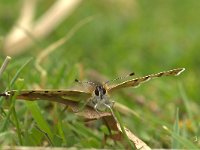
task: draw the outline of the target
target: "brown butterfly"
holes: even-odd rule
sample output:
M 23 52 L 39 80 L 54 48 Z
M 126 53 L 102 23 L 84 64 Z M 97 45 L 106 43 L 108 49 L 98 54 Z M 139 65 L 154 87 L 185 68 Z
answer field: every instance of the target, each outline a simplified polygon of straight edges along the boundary
M 75 101 L 86 100 L 87 105 L 92 106 L 96 111 L 101 110 L 101 111 L 106 109 L 107 108 L 111 109 L 115 101 L 111 101 L 109 94 L 112 92 L 116 91 L 116 90 L 128 87 L 136 87 L 140 85 L 142 83 L 154 78 L 165 76 L 176 76 L 178 75 L 186 69 L 184 68 L 177 68 L 179 69 L 175 69 L 167 71 L 160 72 L 155 74 L 151 74 L 146 76 L 128 80 L 115 85 L 109 85 L 110 82 L 113 81 L 120 79 L 125 78 L 125 77 L 116 78 L 116 79 L 102 83 L 97 83 L 88 81 L 84 82 L 80 81 L 76 79 L 75 81 L 81 83 L 85 83 L 89 85 L 90 86 L 90 90 L 86 91 L 76 90 L 24 90 L 18 91 L 14 90 L 5 92 L 1 94 L 0 95 L 1 96 L 8 97 L 13 96 L 16 92 L 16 98 L 22 99 L 33 100 L 37 99 L 38 100 L 45 99 L 50 100 L 53 98 L 70 100 Z M 132 76 L 135 74 L 133 73 L 132 73 L 127 76 Z

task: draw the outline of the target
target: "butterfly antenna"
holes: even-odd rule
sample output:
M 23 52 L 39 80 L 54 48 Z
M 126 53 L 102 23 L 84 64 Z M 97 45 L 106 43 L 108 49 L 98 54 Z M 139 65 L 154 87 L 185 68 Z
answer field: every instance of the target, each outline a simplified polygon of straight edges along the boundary
M 77 79 L 75 79 L 75 82 L 77 82 L 81 84 L 86 84 L 93 85 L 97 85 L 93 82 L 89 81 L 81 81 Z
M 132 76 L 136 74 L 133 72 L 129 74 L 124 76 L 118 77 L 112 80 L 107 81 L 103 84 L 109 84 L 107 83 L 113 82 L 117 80 L 119 80 Z

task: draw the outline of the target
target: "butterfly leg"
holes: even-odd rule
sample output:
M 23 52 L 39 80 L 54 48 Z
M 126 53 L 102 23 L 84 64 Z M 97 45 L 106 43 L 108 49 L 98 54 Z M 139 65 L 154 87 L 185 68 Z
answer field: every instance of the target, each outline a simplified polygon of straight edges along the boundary
M 112 107 L 114 104 L 114 101 L 112 101 L 112 105 L 113 104 L 112 106 L 111 106 L 107 104 L 104 103 L 104 104 L 110 111 L 116 122 L 118 122 L 117 118 L 116 117 L 112 108 Z
M 101 113 L 98 111 L 98 104 L 97 102 L 94 106 L 95 111 L 99 114 Z
M 98 110 L 98 103 L 96 103 L 94 107 L 95 110 L 99 116 L 99 119 L 101 117 L 100 112 Z

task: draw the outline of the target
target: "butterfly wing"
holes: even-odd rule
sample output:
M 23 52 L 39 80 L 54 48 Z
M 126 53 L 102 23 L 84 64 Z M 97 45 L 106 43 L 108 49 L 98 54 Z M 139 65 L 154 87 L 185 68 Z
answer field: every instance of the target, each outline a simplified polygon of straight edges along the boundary
M 49 100 L 54 98 L 55 99 L 64 99 L 74 101 L 86 100 L 91 97 L 91 93 L 83 91 L 75 90 L 24 90 L 18 91 L 14 90 L 12 91 L 8 91 L 4 93 L 0 94 L 0 96 L 8 97 L 12 96 L 16 94 L 16 97 L 20 99 L 33 100 L 37 100 L 44 99 Z
M 186 69 L 184 68 L 177 68 L 179 69 L 175 69 L 167 71 L 160 72 L 155 74 L 151 74 L 146 76 L 133 79 L 123 82 L 113 86 L 111 86 L 107 88 L 108 92 L 111 92 L 116 90 L 119 89 L 127 87 L 134 87 L 138 86 L 142 83 L 154 78 L 165 76 L 176 76 L 178 75 Z

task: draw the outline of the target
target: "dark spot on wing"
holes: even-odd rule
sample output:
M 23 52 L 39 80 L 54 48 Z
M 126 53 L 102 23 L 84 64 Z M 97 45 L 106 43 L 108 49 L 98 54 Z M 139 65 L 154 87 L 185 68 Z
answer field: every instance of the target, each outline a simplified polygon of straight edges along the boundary
M 62 91 L 58 91 L 56 92 L 60 92 Z
M 134 81 L 136 82 L 140 79 L 136 79 Z
M 48 93 L 50 91 L 44 91 L 44 93 Z

